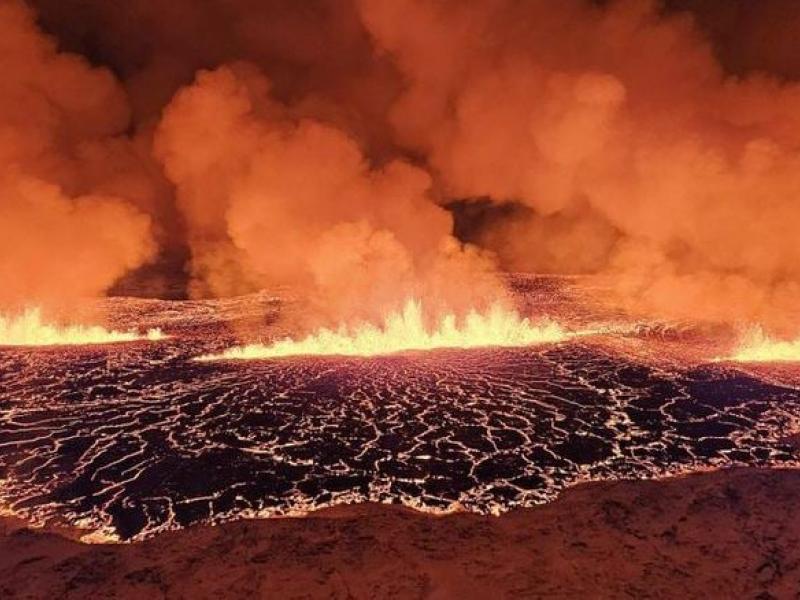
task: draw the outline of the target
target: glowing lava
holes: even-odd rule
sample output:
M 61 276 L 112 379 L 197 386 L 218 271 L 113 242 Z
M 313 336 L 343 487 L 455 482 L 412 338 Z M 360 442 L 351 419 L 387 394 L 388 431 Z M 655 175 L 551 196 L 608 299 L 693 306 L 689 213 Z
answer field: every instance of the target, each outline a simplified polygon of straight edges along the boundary
M 766 335 L 761 327 L 754 327 L 744 336 L 735 352 L 725 360 L 740 362 L 800 362 L 800 339 L 785 341 L 775 340 Z
M 534 324 L 514 312 L 495 306 L 483 315 L 472 310 L 460 323 L 453 314 L 442 317 L 433 329 L 426 328 L 421 303 L 409 299 L 401 312 L 391 314 L 385 318 L 383 327 L 363 323 L 352 329 L 343 326 L 334 331 L 324 328 L 302 340 L 282 339 L 270 345 L 256 344 L 230 348 L 220 354 L 203 356 L 197 359 L 202 361 L 225 360 L 249 360 L 307 355 L 371 356 L 388 354 L 411 350 L 428 350 L 440 348 L 515 347 L 562 341 L 577 334 L 566 331 L 557 323 L 547 320 Z
M 0 345 L 7 346 L 42 346 L 103 344 L 127 342 L 145 339 L 151 341 L 158 341 L 166 337 L 160 329 L 151 329 L 145 334 L 141 334 L 135 331 L 127 331 L 123 332 L 111 330 L 98 326 L 91 326 L 73 325 L 60 327 L 43 322 L 40 309 L 31 307 L 18 316 L 10 317 L 0 315 Z

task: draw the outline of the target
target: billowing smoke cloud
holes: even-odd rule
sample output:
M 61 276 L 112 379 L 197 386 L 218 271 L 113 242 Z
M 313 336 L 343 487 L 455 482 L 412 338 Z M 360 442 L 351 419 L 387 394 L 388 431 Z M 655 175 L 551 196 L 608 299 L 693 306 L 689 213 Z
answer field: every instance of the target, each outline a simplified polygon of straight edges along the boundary
M 795 230 L 800 214 L 800 118 L 800 86 L 757 74 L 742 78 L 727 77 L 710 46 L 686 14 L 664 15 L 655 2 L 630 0 L 593 5 L 578 0 L 517 2 L 502 0 L 471 2 L 415 0 L 360 0 L 363 17 L 380 48 L 395 60 L 408 84 L 389 116 L 399 142 L 425 156 L 448 196 L 522 202 L 533 210 L 523 220 L 503 221 L 501 231 L 488 231 L 483 240 L 519 265 L 538 270 L 588 270 L 614 274 L 623 299 L 641 309 L 674 316 L 774 321 L 794 311 L 800 278 L 800 242 Z
M 299 2 L 280 0 L 172 0 L 166 3 L 159 0 L 127 0 L 122 4 L 96 0 L 29 0 L 39 9 L 42 24 L 55 31 L 68 49 L 91 56 L 100 63 L 112 65 L 128 93 L 137 128 L 146 127 L 157 121 L 162 110 L 178 89 L 192 83 L 198 70 L 215 68 L 228 63 L 244 60 L 258 67 L 270 80 L 272 93 L 280 101 L 294 103 L 300 99 L 316 108 L 326 119 L 346 126 L 362 144 L 369 145 L 371 156 L 387 152 L 390 141 L 384 113 L 402 83 L 390 61 L 373 55 L 370 39 L 352 0 L 306 0 Z
M 462 310 L 496 298 L 499 289 L 490 259 L 475 248 L 464 247 L 451 236 L 452 216 L 434 201 L 429 173 L 400 159 L 374 166 L 365 158 L 356 140 L 339 128 L 308 116 L 307 107 L 289 107 L 271 98 L 269 82 L 251 66 L 240 64 L 200 73 L 195 84 L 179 92 L 167 109 L 156 136 L 155 148 L 177 190 L 177 200 L 186 217 L 193 257 L 193 267 L 200 293 L 229 294 L 285 282 L 307 290 L 331 318 L 375 317 L 397 308 L 409 297 L 422 297 L 436 309 Z
M 131 142 L 117 139 L 128 125 L 128 110 L 124 93 L 108 71 L 90 67 L 82 57 L 56 52 L 55 43 L 37 31 L 31 11 L 15 0 L 1 0 L 0 5 L 0 277 L 0 308 L 8 309 L 31 303 L 59 306 L 75 298 L 101 294 L 125 272 L 142 264 L 154 250 L 149 218 L 118 192 L 138 181 L 144 182 L 131 193 L 130 201 L 149 199 L 147 177 L 139 178 Z
M 211 0 L 207 2 L 134 0 L 122 7 L 98 0 L 32 0 L 44 27 L 58 34 L 62 48 L 111 66 L 116 77 L 73 54 L 58 53 L 18 3 L 2 0 L 3 75 L 0 85 L 0 156 L 3 221 L 16 231 L 40 232 L 63 251 L 53 254 L 31 237 L 3 243 L 2 275 L 13 282 L 5 296 L 47 296 L 55 288 L 73 295 L 103 292 L 118 276 L 144 262 L 154 251 L 148 227 L 162 247 L 189 247 L 193 295 L 233 294 L 287 282 L 314 297 L 322 313 L 331 318 L 369 315 L 414 294 L 455 309 L 498 296 L 492 254 L 505 269 L 610 275 L 622 305 L 659 316 L 759 321 L 772 326 L 795 324 L 800 272 L 799 209 L 800 75 L 794 44 L 800 12 L 796 2 L 777 0 L 749 3 L 742 0 L 529 0 L 310 0 L 306 2 Z M 451 215 L 443 206 L 454 206 L 463 232 L 483 250 L 455 240 Z M 93 257 L 78 278 L 70 254 Z

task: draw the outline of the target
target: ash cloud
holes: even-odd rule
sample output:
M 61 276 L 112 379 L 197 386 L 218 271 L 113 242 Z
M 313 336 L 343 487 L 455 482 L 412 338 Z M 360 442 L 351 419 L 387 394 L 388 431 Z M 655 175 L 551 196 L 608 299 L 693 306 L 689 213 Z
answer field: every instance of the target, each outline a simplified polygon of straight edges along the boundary
M 0 146 L 0 165 L 12 165 L 9 190 L 45 189 L 70 211 L 47 212 L 49 226 L 89 245 L 79 227 L 101 230 L 107 218 L 120 230 L 79 251 L 107 260 L 77 293 L 101 293 L 113 280 L 152 257 L 154 242 L 163 250 L 188 248 L 191 295 L 228 295 L 278 283 L 294 284 L 314 298 L 321 313 L 332 319 L 378 312 L 411 292 L 456 309 L 501 295 L 496 269 L 609 275 L 621 305 L 648 315 L 762 323 L 772 327 L 796 328 L 800 248 L 794 229 L 799 217 L 800 73 L 793 41 L 800 28 L 800 7 L 791 1 L 665 1 L 363 0 L 292 2 L 134 0 L 123 5 L 98 1 L 31 0 L 41 26 L 58 37 L 60 53 L 34 26 L 31 15 L 17 2 L 3 2 L 6 44 L 36 43 L 47 51 L 8 53 L 20 74 L 6 77 L 0 103 L 24 90 L 31 115 L 4 111 L 15 142 Z M 30 291 L 68 269 L 36 270 L 6 259 L 7 269 L 29 273 Z M 15 228 L 27 228 L 43 209 L 15 209 Z M 17 83 L 37 71 L 43 84 Z M 27 262 L 39 263 L 33 244 Z

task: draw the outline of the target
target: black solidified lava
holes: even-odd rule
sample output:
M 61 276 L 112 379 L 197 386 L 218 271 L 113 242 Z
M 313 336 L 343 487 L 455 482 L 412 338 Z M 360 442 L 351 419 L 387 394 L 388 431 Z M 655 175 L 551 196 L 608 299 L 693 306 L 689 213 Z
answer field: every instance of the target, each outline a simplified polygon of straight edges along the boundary
M 140 538 L 158 530 L 242 515 L 306 510 L 335 501 L 380 500 L 444 509 L 456 501 L 469 510 L 488 512 L 550 500 L 568 484 L 587 479 L 652 476 L 709 465 L 787 463 L 797 459 L 794 449 L 780 442 L 784 431 L 800 414 L 799 392 L 722 366 L 652 368 L 597 345 L 580 343 L 517 349 L 430 352 L 365 359 L 322 358 L 230 363 L 200 363 L 189 360 L 201 352 L 201 342 L 183 339 L 154 345 L 134 344 L 80 351 L 0 350 L 0 472 L 3 502 L 32 517 L 108 527 L 121 539 Z

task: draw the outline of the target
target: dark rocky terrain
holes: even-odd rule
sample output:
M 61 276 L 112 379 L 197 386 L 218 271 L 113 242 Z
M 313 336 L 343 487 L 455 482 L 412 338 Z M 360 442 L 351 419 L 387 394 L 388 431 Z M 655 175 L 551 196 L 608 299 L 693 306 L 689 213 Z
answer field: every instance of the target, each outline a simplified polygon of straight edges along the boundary
M 800 597 L 800 471 L 790 470 L 733 469 L 659 480 L 589 483 L 565 491 L 556 501 L 538 507 L 514 510 L 498 518 L 467 513 L 435 517 L 401 507 L 369 504 L 323 509 L 304 518 L 244 520 L 213 527 L 195 526 L 134 544 L 86 545 L 54 533 L 29 530 L 18 520 L 0 519 L 0 597 L 12 599 L 33 598 L 168 598 L 181 599 L 274 598 L 730 598 L 787 599 Z

